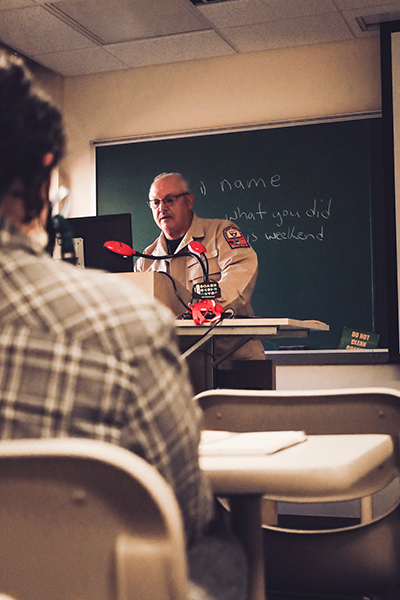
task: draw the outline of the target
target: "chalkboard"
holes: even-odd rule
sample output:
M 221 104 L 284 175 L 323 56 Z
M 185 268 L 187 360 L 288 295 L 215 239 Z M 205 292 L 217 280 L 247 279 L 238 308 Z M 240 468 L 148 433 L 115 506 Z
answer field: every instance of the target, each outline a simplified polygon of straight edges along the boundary
M 257 316 L 320 320 L 331 325 L 330 333 L 315 333 L 306 340 L 283 340 L 265 343 L 265 347 L 272 350 L 282 345 L 305 344 L 307 348 L 337 348 L 344 326 L 381 334 L 380 348 L 385 344 L 387 329 L 384 306 L 384 277 L 383 222 L 380 216 L 380 146 L 381 118 L 358 119 L 274 128 L 266 128 L 151 140 L 96 146 L 97 210 L 99 215 L 131 212 L 133 244 L 140 251 L 155 239 L 159 232 L 146 203 L 149 185 L 159 172 L 179 171 L 189 179 L 195 198 L 194 210 L 201 217 L 230 219 L 238 225 L 259 255 L 259 275 L 252 303 Z

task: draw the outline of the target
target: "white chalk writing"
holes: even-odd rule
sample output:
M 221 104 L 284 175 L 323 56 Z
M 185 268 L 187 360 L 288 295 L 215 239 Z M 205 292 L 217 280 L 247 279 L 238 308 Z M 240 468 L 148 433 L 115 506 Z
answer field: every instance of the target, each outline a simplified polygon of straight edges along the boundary
M 262 186 L 260 187 L 266 188 L 267 184 L 265 180 L 261 178 L 252 178 L 248 180 L 244 180 L 238 179 L 231 181 L 225 178 L 220 181 L 220 187 L 222 192 L 230 191 L 234 189 L 241 189 L 246 190 L 252 188 Z M 278 187 L 282 184 L 280 183 L 281 177 L 279 174 L 276 174 L 271 177 L 269 181 L 269 185 L 273 187 Z
M 267 210 L 265 205 L 259 201 L 252 210 L 245 209 L 240 206 L 233 208 L 231 212 L 225 214 L 225 218 L 231 221 L 236 222 L 243 227 L 245 222 L 253 222 L 255 226 L 257 222 L 263 221 L 261 237 L 260 239 L 259 224 L 257 232 L 251 232 L 247 234 L 247 238 L 250 243 L 254 243 L 262 239 L 269 241 L 282 241 L 287 240 L 308 241 L 306 240 L 324 242 L 325 233 L 324 226 L 320 225 L 317 229 L 311 227 L 311 223 L 326 222 L 330 219 L 332 210 L 332 197 L 328 200 L 324 199 L 315 199 L 305 204 L 304 208 L 282 208 L 279 210 Z M 278 227 L 275 231 L 274 227 Z

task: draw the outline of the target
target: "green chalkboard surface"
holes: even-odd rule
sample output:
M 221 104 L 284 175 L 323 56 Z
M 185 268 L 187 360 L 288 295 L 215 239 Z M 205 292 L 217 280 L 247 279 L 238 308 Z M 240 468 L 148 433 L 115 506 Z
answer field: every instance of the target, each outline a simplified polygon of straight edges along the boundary
M 307 341 L 286 340 L 265 343 L 265 347 L 272 350 L 284 344 L 305 343 L 307 348 L 337 348 L 344 326 L 379 333 L 384 345 L 387 326 L 383 315 L 381 295 L 384 264 L 381 246 L 383 237 L 379 206 L 381 201 L 379 171 L 381 118 L 354 120 L 218 133 L 96 146 L 97 208 L 99 215 L 130 212 L 132 216 L 133 246 L 141 252 L 159 233 L 146 202 L 149 184 L 159 172 L 179 171 L 189 179 L 195 198 L 195 212 L 202 217 L 231 219 L 241 228 L 259 256 L 259 275 L 253 298 L 253 307 L 257 316 L 321 320 L 331 325 L 330 333 L 314 333 Z

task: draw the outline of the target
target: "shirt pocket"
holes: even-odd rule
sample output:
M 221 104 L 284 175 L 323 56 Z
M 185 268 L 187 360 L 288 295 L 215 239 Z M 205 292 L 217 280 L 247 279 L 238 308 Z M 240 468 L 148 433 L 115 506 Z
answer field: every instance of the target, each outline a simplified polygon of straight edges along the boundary
M 218 250 L 214 249 L 209 252 L 206 252 L 206 257 L 208 261 L 209 271 L 209 278 L 214 279 L 217 281 L 221 278 L 221 272 L 218 259 L 219 257 Z

